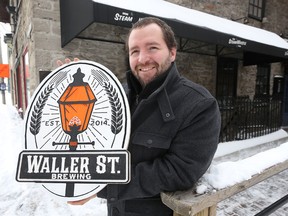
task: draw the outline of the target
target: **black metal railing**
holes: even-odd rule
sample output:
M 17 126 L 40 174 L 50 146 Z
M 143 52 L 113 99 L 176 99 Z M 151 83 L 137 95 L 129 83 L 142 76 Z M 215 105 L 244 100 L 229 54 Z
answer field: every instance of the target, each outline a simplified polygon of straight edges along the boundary
M 282 99 L 278 97 L 264 96 L 266 97 L 255 97 L 252 101 L 248 96 L 233 98 L 231 97 L 217 98 L 221 113 L 222 121 L 220 137 L 220 142 L 224 142 L 236 140 L 240 140 L 252 138 L 264 135 L 276 131 L 281 128 L 282 118 Z
M 254 215 L 256 216 L 267 216 L 271 214 L 287 203 L 288 203 L 288 194 L 286 195 L 280 199 L 273 203 L 272 204 L 261 211 L 258 213 Z

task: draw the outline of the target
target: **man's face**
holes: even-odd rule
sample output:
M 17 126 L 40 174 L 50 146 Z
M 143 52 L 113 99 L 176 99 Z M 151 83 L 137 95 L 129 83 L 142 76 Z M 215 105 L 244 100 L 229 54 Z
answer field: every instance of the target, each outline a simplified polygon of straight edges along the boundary
M 144 88 L 149 82 L 150 82 L 158 76 L 166 71 L 170 67 L 171 63 L 175 60 L 176 54 L 176 48 L 172 48 L 172 50 L 169 50 L 163 38 L 162 32 L 159 26 L 155 24 L 150 24 L 145 27 L 134 29 L 131 33 L 128 41 L 129 51 L 129 55 L 130 67 L 134 75 L 139 81 Z

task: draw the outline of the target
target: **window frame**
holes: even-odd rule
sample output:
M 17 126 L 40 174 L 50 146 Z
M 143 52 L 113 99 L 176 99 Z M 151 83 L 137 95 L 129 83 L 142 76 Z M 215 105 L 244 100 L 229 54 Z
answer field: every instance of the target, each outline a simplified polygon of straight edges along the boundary
M 269 64 L 260 64 L 262 65 L 257 65 L 257 71 L 255 87 L 255 95 L 258 96 L 269 96 L 270 94 L 270 81 L 271 69 L 271 65 Z
M 249 0 L 248 11 L 248 17 L 261 21 L 263 20 L 265 10 L 266 0 Z

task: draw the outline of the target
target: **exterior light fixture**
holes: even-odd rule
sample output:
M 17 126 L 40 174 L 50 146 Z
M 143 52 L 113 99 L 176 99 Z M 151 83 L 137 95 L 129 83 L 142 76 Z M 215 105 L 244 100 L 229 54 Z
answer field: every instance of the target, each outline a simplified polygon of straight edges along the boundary
M 4 35 L 4 43 L 8 45 L 12 44 L 13 40 L 13 37 L 11 33 L 6 33 L 8 34 Z
M 242 21 L 243 23 L 244 24 L 248 24 L 249 22 L 249 20 L 247 16 L 243 17 L 242 17 L 235 19 L 231 18 L 232 21 L 235 21 L 244 20 Z
M 86 130 L 93 110 L 94 104 L 97 100 L 95 96 L 88 83 L 84 82 L 83 79 L 85 75 L 82 73 L 79 67 L 77 71 L 73 76 L 74 80 L 66 89 L 58 101 L 60 110 L 62 129 L 63 127 L 64 132 L 70 135 L 69 147 L 71 151 L 75 151 L 78 144 L 77 135 L 81 133 Z

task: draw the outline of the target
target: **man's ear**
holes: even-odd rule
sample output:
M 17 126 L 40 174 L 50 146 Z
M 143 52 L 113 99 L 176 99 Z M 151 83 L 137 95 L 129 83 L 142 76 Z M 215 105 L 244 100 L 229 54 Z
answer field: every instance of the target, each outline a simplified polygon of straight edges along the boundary
M 174 62 L 176 58 L 177 49 L 174 47 L 170 50 L 170 58 L 171 62 Z

